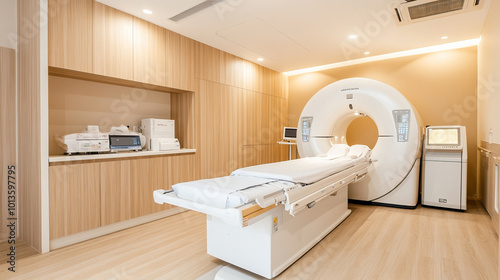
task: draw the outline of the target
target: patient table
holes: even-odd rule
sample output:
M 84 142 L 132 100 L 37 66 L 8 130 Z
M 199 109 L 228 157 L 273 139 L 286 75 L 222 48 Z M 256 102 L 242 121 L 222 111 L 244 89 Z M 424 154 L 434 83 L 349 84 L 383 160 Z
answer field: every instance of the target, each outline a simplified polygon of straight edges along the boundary
M 232 264 L 267 278 L 274 278 L 304 254 L 344 220 L 349 215 L 347 185 L 362 179 L 366 175 L 370 161 L 365 158 L 341 158 L 330 160 L 319 158 L 306 158 L 296 160 L 260 165 L 236 170 L 230 176 L 175 185 L 172 190 L 158 190 L 154 192 L 155 203 L 167 203 L 207 214 L 207 252 L 211 255 Z M 241 184 L 241 188 L 234 192 L 226 191 L 232 183 Z M 245 179 L 251 181 L 246 186 Z

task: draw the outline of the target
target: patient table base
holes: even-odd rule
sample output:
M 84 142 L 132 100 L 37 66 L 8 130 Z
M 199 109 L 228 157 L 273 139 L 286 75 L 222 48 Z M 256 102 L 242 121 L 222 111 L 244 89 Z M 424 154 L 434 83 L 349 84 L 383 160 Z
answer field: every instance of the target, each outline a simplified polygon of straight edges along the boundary
M 347 186 L 344 186 L 335 193 L 319 201 L 308 209 L 299 213 L 294 217 L 289 214 L 282 204 L 263 214 L 264 218 L 255 223 L 243 228 L 233 226 L 228 224 L 222 219 L 215 216 L 207 215 L 207 251 L 210 255 L 269 279 L 278 275 L 303 255 L 343 221 L 352 211 L 348 209 L 347 194 Z

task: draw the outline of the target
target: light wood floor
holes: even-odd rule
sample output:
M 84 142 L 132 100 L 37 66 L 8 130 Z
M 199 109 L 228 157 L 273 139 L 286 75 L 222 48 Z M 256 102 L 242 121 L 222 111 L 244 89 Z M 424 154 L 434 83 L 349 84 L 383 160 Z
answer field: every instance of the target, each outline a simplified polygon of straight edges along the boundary
M 16 251 L 16 257 L 17 259 L 21 259 L 38 254 L 38 252 L 24 242 L 16 240 L 16 245 L 15 243 Z M 0 242 L 0 264 L 2 264 L 6 262 L 8 258 L 7 254 L 9 254 L 11 245 L 7 241 L 4 241 Z
M 409 210 L 351 204 L 352 214 L 339 227 L 283 273 L 276 279 L 426 279 L 497 279 L 498 239 L 490 224 L 490 218 L 478 202 L 469 200 L 469 210 L 465 213 L 419 207 L 414 210 Z M 206 254 L 205 215 L 193 212 L 187 212 L 44 254 L 27 257 L 18 261 L 16 273 L 8 272 L 5 264 L 0 265 L 0 279 L 195 279 L 224 263 Z

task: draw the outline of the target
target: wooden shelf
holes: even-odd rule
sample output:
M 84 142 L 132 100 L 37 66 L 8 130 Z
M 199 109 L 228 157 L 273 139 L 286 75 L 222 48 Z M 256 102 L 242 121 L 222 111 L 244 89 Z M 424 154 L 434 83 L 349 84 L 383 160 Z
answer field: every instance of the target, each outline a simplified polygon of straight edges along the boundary
M 70 162 L 90 160 L 112 159 L 121 158 L 142 157 L 147 156 L 170 155 L 195 153 L 197 149 L 179 149 L 181 150 L 158 151 L 148 151 L 126 152 L 121 152 L 101 154 L 77 155 L 53 155 L 49 157 L 49 163 L 62 162 Z
M 118 78 L 95 74 L 73 70 L 50 66 L 49 67 L 49 75 L 83 80 L 96 82 L 116 85 L 137 88 L 142 88 L 148 90 L 159 91 L 163 92 L 180 94 L 185 93 L 189 93 L 192 91 L 183 90 L 175 88 L 161 86 L 144 83 L 125 79 Z

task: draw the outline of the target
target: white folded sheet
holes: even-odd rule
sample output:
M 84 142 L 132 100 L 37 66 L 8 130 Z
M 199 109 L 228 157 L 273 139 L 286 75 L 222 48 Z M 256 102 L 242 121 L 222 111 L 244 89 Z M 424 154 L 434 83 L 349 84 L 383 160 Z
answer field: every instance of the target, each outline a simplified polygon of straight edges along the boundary
M 330 160 L 326 160 L 323 158 L 312 157 L 310 158 L 305 158 L 253 166 L 243 168 L 233 171 L 231 175 L 246 176 L 258 177 L 304 184 L 310 184 L 318 181 L 328 176 L 353 166 L 364 159 L 342 157 Z
M 226 204 L 229 194 L 245 189 L 261 185 L 275 181 L 274 179 L 262 178 L 247 176 L 227 176 L 211 179 L 200 180 L 189 182 L 176 184 L 172 187 L 178 197 L 195 202 L 196 203 L 208 205 L 220 208 L 226 208 Z

